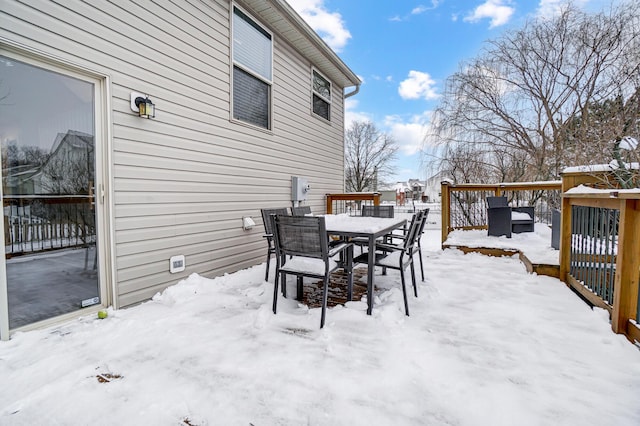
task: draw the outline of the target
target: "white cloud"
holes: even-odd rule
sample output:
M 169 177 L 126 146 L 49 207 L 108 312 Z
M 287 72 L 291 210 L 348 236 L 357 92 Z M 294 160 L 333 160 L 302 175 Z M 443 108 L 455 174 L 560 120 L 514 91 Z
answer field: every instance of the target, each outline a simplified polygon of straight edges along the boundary
M 428 10 L 424 5 L 420 5 L 420 6 L 414 8 L 411 12 L 412 15 L 415 15 L 420 14 Z
M 287 0 L 291 6 L 322 38 L 334 51 L 339 52 L 346 44 L 351 37 L 351 35 L 344 23 L 340 14 L 336 12 L 329 12 L 324 5 L 324 0 Z
M 437 99 L 439 96 L 434 88 L 435 82 L 428 73 L 412 70 L 409 73 L 408 78 L 402 81 L 399 86 L 398 92 L 403 99 L 421 99 L 430 100 Z
M 385 117 L 384 126 L 389 129 L 389 132 L 397 143 L 401 151 L 407 155 L 412 155 L 418 153 L 422 148 L 424 138 L 426 134 L 429 119 L 431 112 L 427 111 L 420 115 L 415 115 L 411 117 L 409 121 L 405 121 L 399 116 L 393 115 Z
M 483 4 L 479 5 L 474 11 L 464 18 L 464 21 L 474 23 L 486 18 L 491 19 L 490 28 L 498 27 L 507 23 L 515 11 L 515 8 L 509 6 L 511 0 L 486 0 Z
M 540 0 L 537 11 L 537 15 L 542 18 L 547 19 L 553 18 L 561 13 L 563 9 L 568 6 L 569 0 Z M 583 6 L 590 0 L 573 0 L 573 4 L 579 7 Z
M 423 13 L 427 11 L 436 9 L 439 5 L 441 1 L 442 0 L 431 0 L 431 5 L 429 6 L 422 5 L 422 4 L 412 9 L 411 14 L 415 15 Z
M 416 154 L 422 149 L 424 140 L 426 133 L 429 128 L 429 122 L 432 115 L 432 111 L 426 111 L 421 114 L 411 116 L 408 120 L 404 117 L 396 115 L 385 116 L 383 122 L 377 122 L 372 114 L 360 111 L 356 111 L 359 105 L 358 100 L 348 97 L 345 101 L 345 128 L 348 129 L 354 121 L 369 121 L 375 124 L 378 130 L 382 131 L 391 135 L 398 145 L 402 153 L 409 156 Z
M 345 107 L 345 129 L 348 129 L 354 121 L 373 121 L 372 116 L 368 113 L 356 111 L 355 110 L 358 106 L 358 100 L 351 98 L 347 98 L 344 103 Z
M 408 21 L 412 15 L 419 15 L 424 13 L 428 11 L 436 9 L 440 5 L 441 0 L 431 0 L 431 6 L 426 6 L 422 4 L 412 9 L 409 14 L 405 15 L 406 16 L 395 15 L 388 20 L 395 22 L 399 22 Z

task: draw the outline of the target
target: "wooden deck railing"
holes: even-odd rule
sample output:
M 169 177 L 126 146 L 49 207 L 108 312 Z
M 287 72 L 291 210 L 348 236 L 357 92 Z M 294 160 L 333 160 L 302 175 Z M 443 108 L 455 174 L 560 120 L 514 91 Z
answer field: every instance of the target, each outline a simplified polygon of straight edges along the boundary
M 585 191 L 570 191 L 563 194 L 560 254 L 560 278 L 592 304 L 610 312 L 612 331 L 623 334 L 631 341 L 640 341 L 640 328 L 637 323 L 640 316 L 640 303 L 638 289 L 640 274 L 640 193 L 614 190 L 601 190 L 601 192 Z
M 357 193 L 348 193 L 326 194 L 326 214 L 336 214 L 343 213 L 358 214 L 362 204 L 367 204 L 380 205 L 380 198 L 381 194 L 377 192 L 359 192 Z

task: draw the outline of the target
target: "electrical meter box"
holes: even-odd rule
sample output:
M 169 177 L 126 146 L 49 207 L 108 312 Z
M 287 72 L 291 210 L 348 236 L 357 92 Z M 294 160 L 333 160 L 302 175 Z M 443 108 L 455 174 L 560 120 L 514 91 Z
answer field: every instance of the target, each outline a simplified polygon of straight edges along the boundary
M 310 190 L 310 186 L 307 179 L 300 177 L 292 176 L 292 201 L 303 201 L 307 199 L 307 195 Z

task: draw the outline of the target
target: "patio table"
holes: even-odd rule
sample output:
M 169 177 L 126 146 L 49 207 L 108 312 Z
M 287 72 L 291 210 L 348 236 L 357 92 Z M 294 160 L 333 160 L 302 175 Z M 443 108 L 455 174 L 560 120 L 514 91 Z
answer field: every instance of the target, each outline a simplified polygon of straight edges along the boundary
M 324 215 L 327 232 L 330 235 L 336 235 L 347 238 L 358 237 L 368 238 L 368 244 L 369 248 L 368 255 L 367 288 L 367 314 L 370 315 L 373 307 L 373 299 L 376 240 L 396 229 L 402 229 L 406 224 L 406 219 L 351 216 L 344 214 L 337 215 Z

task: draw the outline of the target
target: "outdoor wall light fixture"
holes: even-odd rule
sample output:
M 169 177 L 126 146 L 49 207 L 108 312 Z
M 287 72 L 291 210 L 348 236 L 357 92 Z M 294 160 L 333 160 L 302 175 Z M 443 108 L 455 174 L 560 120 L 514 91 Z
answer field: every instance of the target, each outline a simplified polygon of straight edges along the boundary
M 152 102 L 148 97 L 144 98 L 140 97 L 135 98 L 135 103 L 139 109 L 139 116 L 145 118 L 151 118 L 155 117 L 155 106 Z
M 149 98 L 148 96 L 140 93 L 132 92 L 131 95 L 131 107 L 132 111 L 137 112 L 140 117 L 147 118 L 155 118 L 155 106 Z

